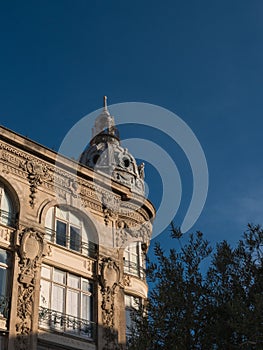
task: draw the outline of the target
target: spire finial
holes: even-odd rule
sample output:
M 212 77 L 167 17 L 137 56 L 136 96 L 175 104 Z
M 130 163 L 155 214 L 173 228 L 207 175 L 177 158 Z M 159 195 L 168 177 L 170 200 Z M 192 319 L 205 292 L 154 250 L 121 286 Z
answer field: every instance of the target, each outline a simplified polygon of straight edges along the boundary
M 107 96 L 104 96 L 103 99 L 103 105 L 104 111 L 107 111 Z

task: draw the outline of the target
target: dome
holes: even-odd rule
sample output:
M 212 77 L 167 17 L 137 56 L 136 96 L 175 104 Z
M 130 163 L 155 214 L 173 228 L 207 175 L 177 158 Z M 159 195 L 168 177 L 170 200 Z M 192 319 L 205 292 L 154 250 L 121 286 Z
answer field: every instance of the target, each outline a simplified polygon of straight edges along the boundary
M 144 193 L 144 163 L 138 166 L 134 157 L 129 152 L 127 148 L 121 147 L 118 130 L 115 125 L 114 117 L 110 115 L 107 107 L 106 98 L 104 96 L 104 107 L 102 113 L 96 118 L 94 127 L 92 131 L 92 139 L 89 144 L 80 157 L 79 163 L 91 168 L 92 168 L 97 172 L 101 172 L 107 174 L 114 180 L 128 187 L 133 191 L 143 195 Z

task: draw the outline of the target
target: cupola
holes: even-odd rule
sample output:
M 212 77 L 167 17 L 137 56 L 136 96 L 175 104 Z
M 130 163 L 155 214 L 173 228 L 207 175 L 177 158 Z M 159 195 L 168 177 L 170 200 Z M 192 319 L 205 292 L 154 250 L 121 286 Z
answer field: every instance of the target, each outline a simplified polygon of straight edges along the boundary
M 129 152 L 127 148 L 121 147 L 119 132 L 115 125 L 114 117 L 110 115 L 107 105 L 107 98 L 105 95 L 103 109 L 100 115 L 96 118 L 94 126 L 92 130 L 92 138 L 88 146 L 81 155 L 79 160 L 80 164 L 84 165 L 93 169 L 97 172 L 100 172 L 108 175 L 115 181 L 120 183 L 130 188 L 134 192 L 144 195 L 144 163 L 138 166 L 134 157 Z

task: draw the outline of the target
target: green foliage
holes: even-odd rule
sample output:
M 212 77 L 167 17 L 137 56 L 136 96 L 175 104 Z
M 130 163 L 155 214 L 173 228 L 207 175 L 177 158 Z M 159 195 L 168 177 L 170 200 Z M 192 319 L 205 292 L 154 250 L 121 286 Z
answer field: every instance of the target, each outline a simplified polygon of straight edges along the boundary
M 263 230 L 258 226 L 248 225 L 248 229 L 238 244 L 236 248 L 232 248 L 226 241 L 218 244 L 214 253 L 201 232 L 190 235 L 187 243 L 182 244 L 182 235 L 180 230 L 172 225 L 172 237 L 178 241 L 179 249 L 171 249 L 167 256 L 159 244 L 155 244 L 155 254 L 157 263 L 149 263 L 148 272 L 149 281 L 154 286 L 149 294 L 147 305 L 136 313 L 134 320 L 133 338 L 129 342 L 128 350 L 153 350 L 230 349 L 263 349 L 263 255 L 262 251 L 263 241 Z M 207 266 L 206 272 L 201 272 L 205 261 Z

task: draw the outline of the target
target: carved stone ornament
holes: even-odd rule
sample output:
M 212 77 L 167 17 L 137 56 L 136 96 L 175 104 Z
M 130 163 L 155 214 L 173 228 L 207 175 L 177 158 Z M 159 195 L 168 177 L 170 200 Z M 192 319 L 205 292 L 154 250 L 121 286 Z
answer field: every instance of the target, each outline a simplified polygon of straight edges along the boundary
M 15 349 L 18 350 L 26 350 L 30 349 L 30 335 L 32 330 L 33 316 L 33 306 L 35 295 L 36 272 L 40 268 L 42 259 L 45 255 L 47 251 L 44 241 L 44 234 L 37 231 L 33 228 L 26 228 L 19 234 L 18 249 L 17 253 L 19 259 L 18 264 L 19 268 L 18 281 L 18 289 L 17 312 L 16 330 Z
M 116 263 L 115 261 L 114 261 L 110 258 L 104 258 L 102 259 L 101 268 L 101 279 L 100 277 L 101 285 L 103 290 L 107 288 L 114 291 L 118 285 L 119 284 L 120 274 L 119 268 Z
M 113 193 L 108 193 L 104 192 L 101 197 L 102 205 L 104 216 L 105 225 L 107 226 L 109 222 L 110 218 L 114 218 L 113 219 L 117 217 L 120 205 L 120 199 L 116 197 Z
M 139 240 L 147 244 L 148 245 L 150 238 L 151 234 L 151 230 L 150 223 L 146 222 L 142 224 L 138 224 L 134 227 L 129 227 L 129 223 L 128 223 L 123 220 L 121 220 L 117 222 L 116 233 L 116 246 L 119 247 L 123 247 L 127 246 L 128 242 Z
M 123 287 L 127 287 L 131 286 L 131 278 L 130 276 L 125 274 L 123 277 L 122 285 Z
M 119 247 L 125 246 L 128 238 L 128 230 L 127 232 L 128 227 L 127 223 L 123 220 L 121 220 L 117 222 L 116 235 L 116 246 Z
M 110 258 L 103 258 L 100 267 L 101 270 L 100 281 L 102 297 L 102 320 L 104 328 L 105 328 L 104 337 L 108 347 L 104 347 L 104 350 L 119 349 L 117 335 L 114 329 L 114 298 L 119 289 L 120 281 L 120 272 L 119 268 L 116 263 Z
M 34 208 L 36 194 L 38 186 L 42 184 L 44 178 L 48 176 L 48 171 L 47 167 L 40 164 L 32 160 L 28 160 L 24 162 L 21 162 L 20 166 L 22 169 L 28 173 L 28 178 L 30 186 L 30 193 L 29 198 L 30 196 L 30 200 L 29 202 L 31 207 Z

